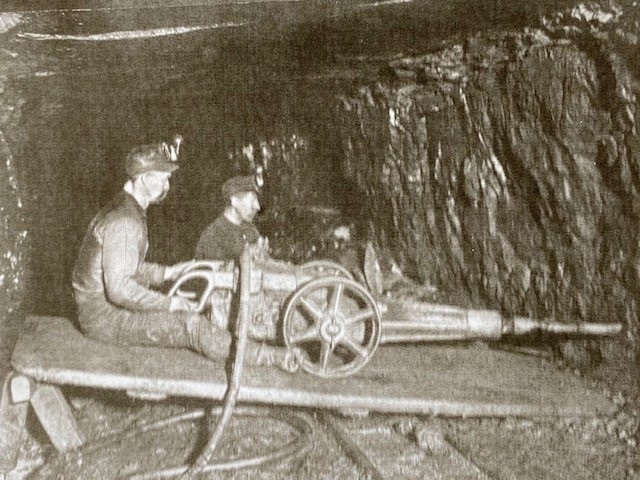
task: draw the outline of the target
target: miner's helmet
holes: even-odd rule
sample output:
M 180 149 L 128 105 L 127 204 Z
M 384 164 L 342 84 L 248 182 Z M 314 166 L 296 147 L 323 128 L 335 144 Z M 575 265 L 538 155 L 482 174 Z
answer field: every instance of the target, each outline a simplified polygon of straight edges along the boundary
M 135 146 L 129 153 L 126 158 L 126 172 L 129 177 L 133 178 L 140 174 L 152 171 L 173 172 L 179 168 L 177 163 L 180 145 L 182 141 L 181 135 L 176 135 L 173 141 L 170 145 L 165 142 Z
M 222 193 L 225 199 L 229 199 L 235 195 L 248 192 L 258 192 L 259 185 L 257 184 L 255 176 L 236 176 L 225 181 L 222 187 Z

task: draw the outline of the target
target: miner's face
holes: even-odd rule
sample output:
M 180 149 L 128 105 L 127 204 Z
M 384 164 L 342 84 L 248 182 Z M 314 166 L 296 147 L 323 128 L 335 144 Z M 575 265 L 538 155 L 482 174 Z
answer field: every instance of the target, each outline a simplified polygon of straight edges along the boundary
M 170 185 L 169 181 L 171 176 L 170 172 L 153 171 L 144 173 L 142 178 L 146 193 L 149 203 L 156 204 L 162 202 L 168 194 L 170 189 Z
M 243 221 L 251 222 L 260 209 L 259 201 L 256 192 L 244 192 L 231 196 L 231 204 Z

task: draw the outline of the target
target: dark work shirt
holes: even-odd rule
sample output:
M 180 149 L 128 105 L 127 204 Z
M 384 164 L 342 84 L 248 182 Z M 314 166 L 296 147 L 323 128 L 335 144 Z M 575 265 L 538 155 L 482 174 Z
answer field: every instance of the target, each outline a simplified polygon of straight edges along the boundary
M 169 310 L 170 298 L 147 287 L 161 285 L 164 279 L 165 267 L 144 261 L 148 246 L 146 218 L 144 211 L 132 196 L 125 192 L 120 192 L 110 203 L 97 214 L 88 228 L 73 271 L 73 285 L 77 301 L 108 302 L 134 311 L 157 310 Z
M 198 260 L 231 260 L 238 261 L 244 249 L 245 243 L 253 244 L 257 242 L 260 236 L 259 232 L 253 223 L 247 222 L 242 222 L 239 226 L 231 222 L 223 215 L 221 215 L 205 229 L 200 238 L 196 247 L 195 258 Z

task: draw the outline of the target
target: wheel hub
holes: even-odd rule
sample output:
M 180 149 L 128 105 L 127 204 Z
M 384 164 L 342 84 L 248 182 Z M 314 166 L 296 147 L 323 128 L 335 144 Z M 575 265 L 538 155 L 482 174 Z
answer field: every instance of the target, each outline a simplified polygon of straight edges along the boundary
M 320 327 L 320 336 L 324 341 L 334 345 L 343 337 L 345 332 L 344 319 L 340 318 L 340 314 L 335 316 L 326 316 L 323 320 Z

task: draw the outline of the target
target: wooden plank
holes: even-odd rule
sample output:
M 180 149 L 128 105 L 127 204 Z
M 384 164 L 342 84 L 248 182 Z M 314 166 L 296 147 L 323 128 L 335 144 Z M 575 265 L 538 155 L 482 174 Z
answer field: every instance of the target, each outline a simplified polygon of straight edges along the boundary
M 4 0 L 0 11 L 34 12 L 56 12 L 73 11 L 77 12 L 96 11 L 135 10 L 164 9 L 174 8 L 178 9 L 227 6 L 236 3 L 225 0 L 111 0 L 32 0 L 28 2 L 24 0 Z M 243 0 L 244 4 L 292 3 L 300 0 Z
M 520 356 L 475 345 L 468 348 L 422 345 L 383 346 L 377 350 L 371 362 L 354 376 L 342 379 L 320 379 L 305 373 L 288 374 L 272 368 L 247 366 L 239 396 L 239 401 L 335 409 L 350 408 L 384 412 L 415 413 L 454 416 L 570 416 L 610 414 L 615 408 L 604 396 L 587 388 L 581 378 L 555 370 L 543 359 Z M 215 363 L 186 350 L 137 347 L 121 348 L 92 341 L 81 335 L 67 319 L 49 317 L 31 317 L 29 333 L 20 338 L 16 346 L 12 362 L 16 370 L 42 382 L 202 398 L 221 399 L 226 389 L 226 376 L 223 362 Z

